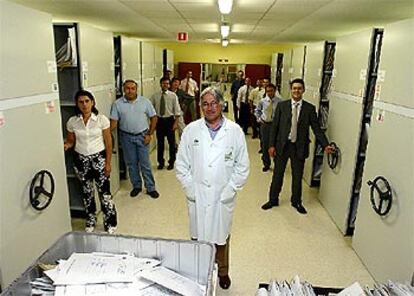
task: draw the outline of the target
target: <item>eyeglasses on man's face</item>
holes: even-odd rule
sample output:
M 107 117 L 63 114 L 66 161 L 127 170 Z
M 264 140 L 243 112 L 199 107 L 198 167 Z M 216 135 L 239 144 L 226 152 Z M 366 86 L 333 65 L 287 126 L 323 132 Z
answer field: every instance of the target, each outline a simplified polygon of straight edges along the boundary
M 210 108 L 209 107 L 213 109 L 214 108 L 218 108 L 216 107 L 220 104 L 216 101 L 213 101 L 209 103 L 208 102 L 204 102 L 201 104 L 202 108 L 206 109 Z

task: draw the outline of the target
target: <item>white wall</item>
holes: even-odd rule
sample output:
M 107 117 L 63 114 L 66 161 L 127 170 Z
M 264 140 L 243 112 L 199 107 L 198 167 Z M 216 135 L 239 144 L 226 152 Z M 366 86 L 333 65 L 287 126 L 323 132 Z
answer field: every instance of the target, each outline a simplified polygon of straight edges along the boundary
M 353 240 L 353 246 L 359 256 L 375 279 L 380 282 L 384 282 L 389 279 L 403 282 L 410 281 L 414 271 L 414 200 L 413 195 L 414 173 L 414 85 L 412 80 L 414 76 L 414 44 L 413 40 L 414 18 L 385 26 L 380 64 L 380 75 L 377 83 L 379 92 L 374 105 L 373 115 L 369 132 L 369 138 L 360 203 L 355 228 L 355 234 Z M 380 175 L 384 176 L 392 186 L 393 200 L 392 207 L 388 215 L 381 217 L 373 211 L 370 201 L 370 188 L 366 182 Z
M 354 172 L 356 164 L 362 113 L 362 97 L 365 84 L 365 77 L 359 75 L 363 71 L 367 69 L 372 30 L 367 30 L 342 37 L 336 40 L 336 54 L 335 61 L 336 77 L 333 77 L 332 91 L 329 96 L 330 107 L 329 111 L 327 135 L 330 141 L 334 141 L 341 150 L 340 163 L 334 171 L 329 168 L 326 156 L 323 165 L 319 198 L 321 202 L 340 230 L 345 234 L 347 229 L 347 220 L 350 209 L 350 204 L 352 187 Z
M 304 79 L 306 87 L 306 91 L 304 95 L 305 100 L 315 105 L 317 111 L 318 110 L 320 97 L 319 88 L 321 84 L 324 53 L 324 42 L 318 42 L 316 43 L 308 44 L 307 46 L 305 68 Z M 309 147 L 310 154 L 309 157 L 305 163 L 304 170 L 304 174 L 303 178 L 308 185 L 310 185 L 312 180 L 312 174 L 314 155 L 313 151 L 315 150 L 316 141 L 313 133 L 310 133 L 310 139 L 311 141 Z
M 111 106 L 115 99 L 114 63 L 113 33 L 100 30 L 86 24 L 81 23 L 79 26 L 79 52 L 81 64 L 81 75 L 83 88 L 89 91 L 94 95 L 99 112 L 109 117 L 110 110 Z M 111 193 L 114 194 L 118 191 L 120 186 L 119 175 L 119 165 L 117 157 L 118 154 L 114 154 L 112 158 L 111 185 Z M 117 147 L 114 147 L 114 151 L 117 151 Z
M 0 99 L 0 117 L 3 123 L 0 127 L 0 273 L 0 282 L 3 286 L 8 284 L 22 272 L 61 235 L 71 229 L 69 210 L 69 202 L 66 179 L 58 92 L 52 92 L 52 86 L 57 83 L 56 69 L 53 65 L 54 51 L 52 20 L 50 15 L 36 11 L 4 1 L 0 1 L 2 43 L 1 41 L 0 65 L 1 88 Z M 44 169 L 50 171 L 55 178 L 55 194 L 49 207 L 40 212 L 32 208 L 29 203 L 29 187 L 31 180 L 37 172 Z M 56 107 L 47 109 L 47 101 Z

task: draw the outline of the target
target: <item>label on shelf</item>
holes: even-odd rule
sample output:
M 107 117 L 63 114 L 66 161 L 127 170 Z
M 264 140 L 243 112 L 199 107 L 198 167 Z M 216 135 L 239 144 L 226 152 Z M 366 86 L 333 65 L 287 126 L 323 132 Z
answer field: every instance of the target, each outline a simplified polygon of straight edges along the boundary
M 52 92 L 56 92 L 55 93 L 59 91 L 59 87 L 57 82 L 54 82 L 54 84 L 53 82 L 51 86 Z
M 88 70 L 88 63 L 89 62 L 86 61 L 82 62 L 82 70 L 83 72 L 87 72 Z
M 378 100 L 380 99 L 381 91 L 381 86 L 382 88 L 381 84 L 376 84 L 375 88 L 374 99 L 374 100 Z
M 53 101 L 47 101 L 49 102 L 45 102 L 45 113 L 47 114 L 52 113 L 56 111 L 55 102 Z
M 6 121 L 4 115 L 2 111 L 0 111 L 0 128 L 4 127 L 6 123 Z
M 362 69 L 360 70 L 359 79 L 361 80 L 365 80 L 367 76 L 367 69 Z
M 57 71 L 57 66 L 56 61 L 47 61 L 46 64 L 47 62 L 48 73 L 56 73 Z
M 384 70 L 380 70 L 378 71 L 377 82 L 383 82 L 385 81 L 385 77 L 386 71 Z
M 378 113 L 376 117 L 377 122 L 381 123 L 384 122 L 385 116 L 385 110 L 378 110 Z

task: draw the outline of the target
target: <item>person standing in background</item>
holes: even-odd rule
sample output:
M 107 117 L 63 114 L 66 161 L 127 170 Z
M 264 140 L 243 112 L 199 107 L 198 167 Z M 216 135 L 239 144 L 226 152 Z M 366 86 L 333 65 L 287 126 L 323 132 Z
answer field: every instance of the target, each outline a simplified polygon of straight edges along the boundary
M 180 139 L 184 129 L 186 125 L 185 124 L 183 116 L 184 116 L 183 111 L 183 102 L 185 98 L 186 94 L 183 90 L 179 89 L 180 84 L 180 80 L 178 78 L 174 77 L 173 77 L 170 82 L 170 90 L 176 94 L 178 98 L 181 110 L 181 114 L 178 120 L 178 139 Z M 176 145 L 176 146 L 178 150 L 178 145 Z
M 142 178 L 144 179 L 144 183 L 147 190 L 147 194 L 154 198 L 158 198 L 159 194 L 156 190 L 149 157 L 149 144 L 156 127 L 157 119 L 156 113 L 154 107 L 147 98 L 137 95 L 137 83 L 133 80 L 126 80 L 123 84 L 124 96 L 118 99 L 113 103 L 110 116 L 111 120 L 111 130 L 115 129 L 119 126 L 119 134 L 124 153 L 124 159 L 129 171 L 129 175 L 133 188 L 130 194 L 131 198 L 137 196 L 142 190 Z
M 262 210 L 267 210 L 279 205 L 279 196 L 283 183 L 284 174 L 287 162 L 290 158 L 292 173 L 291 205 L 301 214 L 308 213 L 302 204 L 302 181 L 304 165 L 306 159 L 309 155 L 309 129 L 311 126 L 316 138 L 324 148 L 326 153 L 333 153 L 334 147 L 330 146 L 326 137 L 320 127 L 317 117 L 315 106 L 303 99 L 303 94 L 305 91 L 305 84 L 302 78 L 296 78 L 290 82 L 291 92 L 291 99 L 278 103 L 271 126 L 269 148 L 267 152 L 276 161 L 269 193 L 269 201 L 262 205 Z
M 230 93 L 232 97 L 233 108 L 234 120 L 237 124 L 239 121 L 239 111 L 237 107 L 237 101 L 238 91 L 241 86 L 243 86 L 244 82 L 244 72 L 240 70 L 239 70 L 236 78 L 232 83 L 230 91 Z
M 260 94 L 260 92 L 262 88 L 262 80 L 258 79 L 256 83 L 256 87 L 251 91 L 249 98 L 249 103 L 251 107 L 251 119 L 250 119 L 253 132 L 252 137 L 254 139 L 259 137 L 259 128 L 260 126 L 257 120 L 255 115 L 255 111 L 261 99 Z
M 197 92 L 198 94 L 199 89 L 197 85 L 197 83 L 192 77 L 192 71 L 188 71 L 186 75 L 186 78 L 182 80 L 179 88 L 185 92 L 187 96 L 183 102 L 182 106 L 182 110 L 185 118 L 186 113 L 190 111 L 191 118 L 190 122 L 196 120 L 197 116 L 195 105 L 195 100 Z
M 188 125 L 184 130 L 177 154 L 176 169 L 177 178 L 181 183 L 187 199 L 190 223 L 190 234 L 192 239 L 206 241 L 216 244 L 216 261 L 218 265 L 219 284 L 221 288 L 228 289 L 232 283 L 229 274 L 229 260 L 230 234 L 233 214 L 236 202 L 236 192 L 242 189 L 247 180 L 249 172 L 249 158 L 244 134 L 240 127 L 223 116 L 222 111 L 224 100 L 219 89 L 208 87 L 201 93 L 200 104 L 204 117 Z
M 266 87 L 266 96 L 260 101 L 256 110 L 256 116 L 257 120 L 260 124 L 260 133 L 262 156 L 263 167 L 262 171 L 266 172 L 270 170 L 271 162 L 271 158 L 267 152 L 269 148 L 271 124 L 274 116 L 277 105 L 283 100 L 275 95 L 276 89 L 275 85 L 269 83 Z
M 169 163 L 167 170 L 173 170 L 176 156 L 176 150 L 175 131 L 178 127 L 178 122 L 181 112 L 177 95 L 173 92 L 169 90 L 170 84 L 169 78 L 163 76 L 160 80 L 161 91 L 154 93 L 150 100 L 156 111 L 158 119 L 157 120 L 156 130 L 157 140 L 157 154 L 158 168 L 159 170 L 163 169 L 165 164 L 164 157 L 165 137 L 167 138 L 169 149 Z
M 251 112 L 250 111 L 249 96 L 253 88 L 251 85 L 251 81 L 249 77 L 246 77 L 244 81 L 244 85 L 239 88 L 237 98 L 237 105 L 239 112 L 239 124 L 242 128 L 246 136 L 248 134 L 248 130 Z
M 107 117 L 99 113 L 96 107 L 95 99 L 90 92 L 83 90 L 79 90 L 75 95 L 76 115 L 71 117 L 67 123 L 67 137 L 64 144 L 64 150 L 66 151 L 74 146 L 75 151 L 74 170 L 82 185 L 83 200 L 87 217 L 85 232 L 93 232 L 97 222 L 95 197 L 93 181 L 95 180 L 95 184 L 97 188 L 102 210 L 104 215 L 104 230 L 111 234 L 115 232 L 117 224 L 117 213 L 110 190 L 110 181 L 112 149 L 112 142 L 110 130 L 110 122 Z

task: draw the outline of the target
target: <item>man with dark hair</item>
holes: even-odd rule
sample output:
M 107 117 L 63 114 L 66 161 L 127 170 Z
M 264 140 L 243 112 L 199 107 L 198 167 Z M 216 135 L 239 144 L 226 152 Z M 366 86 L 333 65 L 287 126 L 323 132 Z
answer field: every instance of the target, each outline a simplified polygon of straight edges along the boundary
M 291 205 L 301 214 L 308 213 L 302 204 L 302 179 L 305 160 L 309 155 L 309 129 L 311 126 L 316 138 L 324 148 L 326 153 L 333 153 L 333 148 L 329 144 L 327 139 L 320 127 L 317 117 L 315 106 L 308 102 L 303 100 L 303 94 L 305 90 L 305 84 L 303 79 L 297 78 L 290 82 L 291 92 L 291 100 L 282 101 L 277 105 L 271 126 L 269 155 L 275 159 L 275 165 L 269 195 L 269 201 L 262 206 L 263 211 L 279 205 L 279 196 L 283 183 L 283 179 L 286 166 L 288 159 L 290 159 L 292 171 L 292 186 Z
M 270 137 L 271 125 L 275 112 L 277 105 L 283 100 L 276 96 L 276 87 L 272 84 L 268 84 L 265 88 L 265 92 L 266 96 L 260 100 L 255 112 L 257 120 L 260 124 L 260 138 L 261 150 L 263 151 L 262 156 L 263 167 L 262 171 L 266 172 L 270 169 L 271 163 L 271 158 L 267 152 L 270 146 Z
M 190 111 L 191 118 L 190 122 L 193 121 L 197 119 L 197 115 L 195 102 L 196 100 L 196 96 L 199 91 L 197 81 L 195 81 L 192 77 L 193 74 L 191 70 L 188 70 L 186 76 L 187 77 L 182 80 L 179 88 L 185 92 L 186 94 L 186 99 L 183 101 L 182 106 L 183 111 L 184 115 L 184 118 L 186 118 L 186 113 Z
M 169 90 L 170 85 L 170 81 L 168 77 L 164 77 L 160 79 L 160 84 L 161 90 L 153 94 L 150 100 L 156 111 L 158 119 L 157 120 L 156 132 L 157 140 L 157 153 L 158 169 L 163 169 L 165 164 L 164 157 L 165 137 L 167 138 L 169 149 L 169 164 L 166 170 L 172 170 L 174 167 L 176 147 L 175 132 L 178 126 L 178 120 L 181 115 L 181 110 L 177 95 L 173 92 Z
M 121 144 L 123 148 L 125 162 L 128 168 L 130 180 L 133 186 L 133 190 L 130 193 L 131 198 L 137 196 L 142 190 L 142 178 L 144 179 L 144 183 L 147 190 L 147 194 L 154 198 L 158 198 L 159 194 L 155 188 L 155 181 L 151 169 L 151 165 L 149 157 L 149 145 L 151 137 L 155 130 L 157 119 L 155 110 L 151 103 L 148 99 L 137 94 L 137 83 L 133 80 L 126 80 L 123 85 L 124 96 L 116 100 L 113 104 L 111 110 L 110 119 L 111 131 L 119 126 L 119 133 Z
M 241 70 L 239 70 L 237 76 L 236 80 L 233 81 L 231 87 L 230 93 L 232 97 L 233 109 L 234 116 L 234 120 L 237 124 L 239 121 L 239 116 L 238 112 L 239 112 L 237 105 L 237 101 L 238 93 L 239 88 L 244 85 L 244 72 Z
M 244 132 L 247 136 L 248 130 L 250 118 L 250 113 L 251 115 L 249 100 L 249 95 L 253 89 L 251 85 L 251 81 L 249 77 L 245 77 L 245 84 L 239 88 L 237 98 L 237 105 L 239 112 L 239 124 L 242 128 Z

